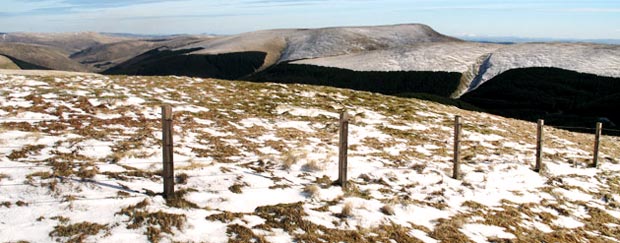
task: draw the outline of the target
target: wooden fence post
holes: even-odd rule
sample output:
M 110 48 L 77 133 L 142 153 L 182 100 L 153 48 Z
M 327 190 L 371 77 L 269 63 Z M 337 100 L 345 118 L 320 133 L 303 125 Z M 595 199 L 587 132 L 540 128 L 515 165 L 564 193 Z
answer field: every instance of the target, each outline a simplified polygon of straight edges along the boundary
M 461 129 L 462 129 L 461 116 L 455 116 L 454 133 L 454 146 L 453 153 L 454 151 L 453 168 L 453 174 L 452 178 L 455 179 L 460 179 L 460 149 Z
M 164 185 L 163 196 L 168 199 L 174 197 L 174 185 L 173 146 L 173 140 L 172 109 L 170 105 L 163 105 L 162 108 L 162 134 L 163 174 Z
M 345 109 L 340 115 L 339 128 L 339 174 L 337 183 L 342 187 L 345 187 L 347 182 L 347 170 L 348 136 L 348 130 L 349 116 Z
M 536 161 L 534 171 L 541 173 L 540 172 L 542 164 L 543 151 L 543 135 L 544 121 L 543 119 L 539 119 L 537 125 L 537 132 L 536 153 Z
M 600 138 L 602 131 L 602 124 L 601 122 L 597 122 L 596 125 L 595 140 L 594 145 L 593 158 L 593 162 L 592 167 L 597 168 L 598 166 L 598 162 L 600 143 Z

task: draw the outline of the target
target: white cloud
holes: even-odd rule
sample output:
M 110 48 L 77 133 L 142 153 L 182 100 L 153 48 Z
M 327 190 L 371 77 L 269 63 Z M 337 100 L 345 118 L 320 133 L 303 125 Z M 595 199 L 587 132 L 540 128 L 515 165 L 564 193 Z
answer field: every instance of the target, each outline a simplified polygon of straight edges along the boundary
M 561 11 L 568 12 L 575 12 L 594 13 L 620 13 L 620 8 L 572 8 L 568 9 L 561 9 Z

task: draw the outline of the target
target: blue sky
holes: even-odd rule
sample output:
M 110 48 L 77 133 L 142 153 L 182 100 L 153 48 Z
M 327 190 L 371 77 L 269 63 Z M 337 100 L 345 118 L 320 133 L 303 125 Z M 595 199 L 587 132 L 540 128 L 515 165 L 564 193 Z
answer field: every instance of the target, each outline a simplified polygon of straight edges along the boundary
M 83 31 L 116 32 L 143 34 L 195 34 L 199 33 L 230 34 L 264 29 L 283 28 L 308 28 L 332 26 L 373 25 L 408 23 L 424 23 L 445 34 L 456 36 L 507 36 L 547 38 L 602 39 L 620 39 L 620 0 L 551 0 L 545 1 L 523 0 L 500 1 L 478 0 L 255 0 L 49 0 L 0 0 L 0 32 L 68 32 Z

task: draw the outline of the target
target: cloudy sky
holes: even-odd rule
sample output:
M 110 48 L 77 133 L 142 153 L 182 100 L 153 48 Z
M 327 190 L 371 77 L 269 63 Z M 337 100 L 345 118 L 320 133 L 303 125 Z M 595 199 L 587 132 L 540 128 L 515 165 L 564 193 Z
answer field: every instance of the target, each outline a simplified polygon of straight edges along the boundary
M 230 34 L 264 29 L 283 28 L 305 28 L 353 25 L 376 25 L 406 23 L 424 23 L 443 33 L 456 36 L 504 36 L 591 39 L 620 39 L 620 0 L 509 0 L 501 1 L 479 0 L 0 0 L 0 32 L 26 31 L 31 32 L 65 32 L 88 31 L 147 34 L 196 34 L 200 33 L 219 34 Z

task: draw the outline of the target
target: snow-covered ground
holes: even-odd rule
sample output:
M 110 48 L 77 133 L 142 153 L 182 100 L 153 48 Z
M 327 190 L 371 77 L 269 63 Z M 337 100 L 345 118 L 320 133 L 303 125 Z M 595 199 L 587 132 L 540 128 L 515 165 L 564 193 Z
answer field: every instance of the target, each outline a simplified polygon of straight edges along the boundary
M 181 77 L 69 76 L 55 77 L 0 75 L 0 242 L 53 242 L 57 241 L 112 242 L 478 242 L 517 240 L 523 242 L 618 242 L 620 221 L 620 138 L 603 136 L 600 168 L 588 168 L 593 136 L 546 128 L 544 170 L 540 175 L 530 169 L 534 156 L 535 124 L 462 110 L 429 102 L 326 87 L 220 81 Z M 161 156 L 160 105 L 172 103 L 174 112 L 175 172 L 177 176 L 178 199 L 166 202 L 162 197 Z M 345 189 L 330 184 L 337 178 L 337 118 L 343 108 L 355 116 L 349 128 L 349 174 L 351 186 Z M 462 181 L 451 179 L 452 122 L 454 115 L 464 116 Z

